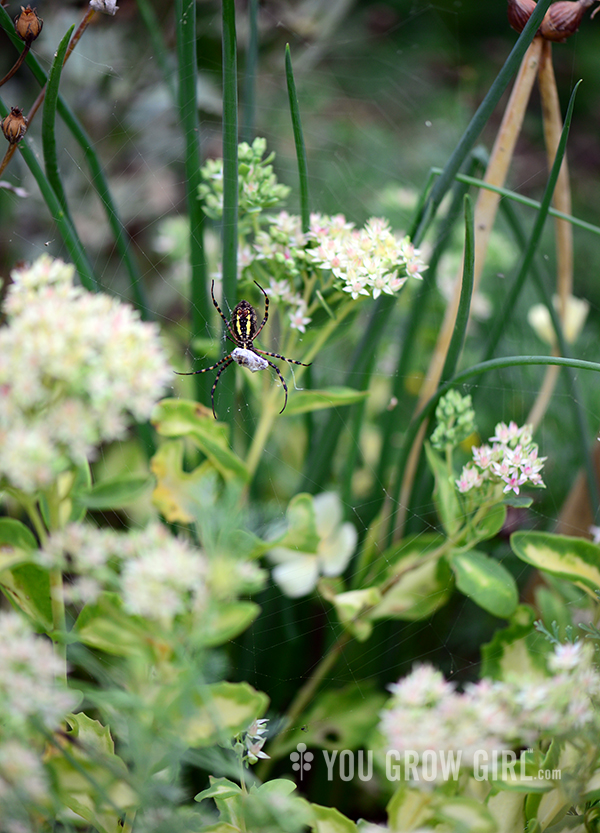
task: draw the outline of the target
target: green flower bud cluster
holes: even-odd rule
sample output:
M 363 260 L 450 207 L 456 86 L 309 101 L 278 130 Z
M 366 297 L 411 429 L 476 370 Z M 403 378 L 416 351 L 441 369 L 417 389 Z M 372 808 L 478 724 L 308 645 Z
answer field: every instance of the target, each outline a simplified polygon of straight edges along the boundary
M 431 445 L 438 450 L 443 450 L 448 446 L 457 446 L 475 431 L 475 413 L 472 406 L 472 400 L 470 395 L 462 396 L 456 389 L 451 389 L 445 396 L 441 398 L 435 413 L 437 425 L 431 437 Z
M 271 164 L 276 154 L 272 153 L 263 159 L 266 149 L 266 139 L 256 137 L 251 146 L 246 143 L 241 143 L 238 148 L 238 170 L 239 180 L 238 207 L 240 219 L 247 215 L 256 215 L 263 211 L 276 205 L 287 198 L 291 188 L 278 183 Z M 201 170 L 201 174 L 204 181 L 198 188 L 198 198 L 202 200 L 205 213 L 211 218 L 217 220 L 222 217 L 223 207 L 223 159 L 208 160 Z

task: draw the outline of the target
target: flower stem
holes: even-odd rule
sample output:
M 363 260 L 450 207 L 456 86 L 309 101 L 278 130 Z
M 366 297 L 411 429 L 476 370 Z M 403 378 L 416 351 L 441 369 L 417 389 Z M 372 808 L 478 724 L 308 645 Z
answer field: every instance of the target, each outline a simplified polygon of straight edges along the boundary
M 20 67 L 25 59 L 31 47 L 31 43 L 27 43 L 18 58 L 16 62 L 12 68 L 0 81 L 0 87 L 4 85 L 8 80 L 13 77 Z

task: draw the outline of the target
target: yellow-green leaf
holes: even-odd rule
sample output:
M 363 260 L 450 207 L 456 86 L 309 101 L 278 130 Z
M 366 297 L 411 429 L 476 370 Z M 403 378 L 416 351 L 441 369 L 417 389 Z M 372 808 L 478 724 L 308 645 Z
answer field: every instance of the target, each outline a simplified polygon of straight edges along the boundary
M 192 695 L 195 707 L 192 711 L 182 709 L 182 713 L 188 713 L 182 722 L 179 732 L 189 746 L 208 746 L 230 738 L 250 725 L 252 721 L 265 712 L 270 701 L 267 695 L 256 690 L 246 683 L 236 683 L 222 682 L 215 684 L 202 686 Z
M 449 559 L 451 567 L 455 574 L 458 589 L 485 610 L 500 618 L 508 618 L 516 609 L 518 602 L 518 593 L 515 580 L 502 564 L 483 553 L 475 550 L 465 552 L 454 552 Z
M 168 522 L 175 523 L 193 523 L 198 517 L 200 510 L 205 512 L 213 506 L 216 496 L 216 480 L 218 476 L 210 462 L 206 461 L 191 472 L 185 472 L 183 468 L 184 440 L 172 440 L 164 443 L 152 458 L 150 465 L 157 482 L 152 496 L 153 502 Z
M 335 407 L 347 406 L 363 400 L 369 396 L 369 391 L 359 391 L 348 387 L 337 386 L 319 390 L 305 390 L 295 391 L 293 396 L 291 396 L 283 415 L 287 416 Z
M 356 833 L 357 827 L 355 823 L 346 817 L 335 808 L 322 806 L 315 804 L 311 805 L 314 816 L 313 832 L 318 833 Z
M 228 425 L 214 420 L 204 407 L 191 400 L 173 399 L 164 399 L 155 406 L 151 420 L 159 434 L 166 437 L 179 437 L 188 436 L 206 456 L 225 478 L 235 477 L 245 481 L 249 480 L 249 473 L 245 464 L 232 450 L 230 446 Z
M 515 554 L 525 562 L 551 574 L 571 581 L 580 586 L 594 590 L 600 587 L 600 546 L 582 538 L 529 531 L 531 532 L 516 532 L 511 536 L 510 543 Z
M 0 518 L 0 572 L 30 560 L 37 547 L 36 539 L 30 530 L 21 522 L 12 518 Z

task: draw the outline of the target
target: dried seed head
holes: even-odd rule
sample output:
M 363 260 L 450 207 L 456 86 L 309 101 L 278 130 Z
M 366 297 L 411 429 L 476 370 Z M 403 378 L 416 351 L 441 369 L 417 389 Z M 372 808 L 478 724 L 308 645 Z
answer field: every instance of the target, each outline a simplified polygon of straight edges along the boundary
M 116 4 L 116 0 L 90 0 L 89 6 L 94 10 L 102 12 L 114 16 L 119 8 Z
M 12 145 L 18 143 L 25 134 L 28 124 L 27 120 L 23 115 L 22 109 L 17 107 L 12 107 L 10 114 L 5 117 L 0 124 L 3 133 L 8 142 Z
M 29 45 L 38 37 L 42 30 L 43 24 L 43 20 L 39 18 L 35 10 L 28 5 L 27 7 L 21 7 L 21 13 L 15 19 L 15 28 L 18 35 L 25 43 Z
M 556 42 L 564 42 L 577 31 L 585 12 L 589 6 L 593 5 L 596 0 L 562 0 L 551 5 L 543 19 L 540 29 L 541 35 L 548 40 Z
M 523 30 L 536 5 L 535 0 L 509 0 L 508 5 L 508 18 L 510 26 L 519 33 Z

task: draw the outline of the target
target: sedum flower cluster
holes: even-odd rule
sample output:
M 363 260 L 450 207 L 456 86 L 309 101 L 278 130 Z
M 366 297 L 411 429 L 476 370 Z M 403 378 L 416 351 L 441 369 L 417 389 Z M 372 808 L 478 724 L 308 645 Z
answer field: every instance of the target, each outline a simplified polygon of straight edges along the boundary
M 340 283 L 342 291 L 349 293 L 353 299 L 370 295 L 376 300 L 382 293 L 393 295 L 403 287 L 408 277 L 421 278 L 426 267 L 420 258 L 420 251 L 415 249 L 408 237 L 397 239 L 390 229 L 387 221 L 381 218 L 370 218 L 362 229 L 356 229 L 341 214 L 331 218 L 323 215 L 312 215 L 309 237 L 313 242 L 313 248 L 307 249 L 307 259 L 322 270 L 329 270 Z
M 183 539 L 175 537 L 161 524 L 155 523 L 142 530 L 125 533 L 99 529 L 74 522 L 62 530 L 52 533 L 40 557 L 42 566 L 67 571 L 73 576 L 72 583 L 65 588 L 68 601 L 75 603 L 95 602 L 103 589 L 119 591 L 126 612 L 168 625 L 180 614 L 202 612 L 207 602 L 207 563 L 203 554 Z
M 244 142 L 238 146 L 238 209 L 241 217 L 255 215 L 266 209 L 274 206 L 286 198 L 290 192 L 290 188 L 277 182 L 271 163 L 275 157 L 274 153 L 263 159 L 266 149 L 266 142 L 264 138 L 256 137 L 251 146 Z M 212 219 L 220 220 L 223 212 L 223 159 L 213 159 L 207 161 L 200 171 L 204 182 L 198 187 L 198 198 L 202 200 L 205 213 Z
M 60 680 L 65 671 L 62 661 L 55 653 L 49 640 L 34 633 L 23 617 L 15 612 L 0 612 L 0 817 L 2 831 L 24 831 L 32 829 L 27 808 L 44 805 L 49 800 L 51 784 L 42 760 L 44 742 L 39 731 L 53 732 L 57 730 L 67 714 L 77 705 L 79 694 L 68 690 Z
M 290 189 L 278 183 L 271 164 L 274 153 L 263 159 L 266 149 L 266 140 L 257 137 L 251 147 L 245 143 L 239 145 L 239 196 L 240 237 L 238 253 L 239 276 L 258 281 L 273 299 L 283 305 L 289 328 L 304 333 L 315 309 L 322 304 L 333 317 L 327 304 L 336 294 L 335 303 L 341 301 L 342 293 L 354 300 L 364 296 L 376 299 L 383 294 L 394 295 L 403 287 L 409 277 L 421 278 L 426 266 L 408 237 L 398 237 L 391 230 L 386 220 L 373 217 L 359 230 L 342 215 L 329 216 L 316 213 L 311 215 L 308 232 L 303 231 L 300 217 L 282 210 L 274 216 L 264 212 L 287 197 Z M 213 219 L 221 219 L 223 207 L 223 162 L 218 159 L 207 161 L 201 172 L 204 182 L 198 189 L 205 213 Z M 320 295 L 317 300 L 311 296 L 314 287 Z
M 489 755 L 520 746 L 530 746 L 541 740 L 585 738 L 588 733 L 597 733 L 600 727 L 598 708 L 600 701 L 600 674 L 593 664 L 593 647 L 580 641 L 573 644 L 557 646 L 548 663 L 552 676 L 529 681 L 519 675 L 505 681 L 482 680 L 478 683 L 467 685 L 462 693 L 438 671 L 428 664 L 416 666 L 410 675 L 389 687 L 392 694 L 391 701 L 381 715 L 380 728 L 391 750 L 416 752 L 419 756 L 427 750 L 460 753 L 460 761 L 467 768 L 473 768 L 476 753 L 481 750 Z
M 43 255 L 33 265 L 13 270 L 4 307 L 7 323 L 0 331 L 0 482 L 29 493 L 50 485 L 59 473 L 83 458 L 92 458 L 98 443 L 123 438 L 130 420 L 146 421 L 172 374 L 155 325 L 141 321 L 138 313 L 131 306 L 102 293 L 95 294 L 73 284 L 75 267 Z
M 311 214 L 309 231 L 306 235 L 302 232 L 300 218 L 283 211 L 271 218 L 269 228 L 258 232 L 251 251 L 245 254 L 245 267 L 255 274 L 253 270 L 254 261 L 269 276 L 268 295 L 288 306 L 289 326 L 302 332 L 311 321 L 305 299 L 294 289 L 296 279 L 302 272 L 319 270 L 322 286 L 347 293 L 354 301 L 361 296 L 372 296 L 375 300 L 383 293 L 391 295 L 397 293 L 405 284 L 409 276 L 421 278 L 426 266 L 420 258 L 420 254 L 407 238 L 397 239 L 383 218 L 371 218 L 362 229 L 357 229 L 342 215 L 329 216 L 316 213 Z
M 532 441 L 532 426 L 526 425 L 520 427 L 512 420 L 508 425 L 501 423 L 496 424 L 495 435 L 489 438 L 489 443 L 472 449 L 473 460 L 463 468 L 461 475 L 456 484 L 461 493 L 466 493 L 472 489 L 481 487 L 487 483 L 492 484 L 503 483 L 503 493 L 512 491 L 518 496 L 521 486 L 528 484 L 545 488 L 540 472 L 547 457 L 539 457 L 538 445 Z
M 456 389 L 452 389 L 441 399 L 436 408 L 435 414 L 437 425 L 431 436 L 431 445 L 438 450 L 443 450 L 448 446 L 454 447 L 458 445 L 470 436 L 475 431 L 475 413 L 472 406 L 472 399 L 470 395 L 462 396 Z
M 54 730 L 75 705 L 78 699 L 76 694 L 67 690 L 59 681 L 64 669 L 61 659 L 54 653 L 50 640 L 35 635 L 23 617 L 13 611 L 0 613 L 0 736 L 3 740 L 9 736 L 22 739 L 29 735 L 33 721 L 49 730 Z

